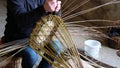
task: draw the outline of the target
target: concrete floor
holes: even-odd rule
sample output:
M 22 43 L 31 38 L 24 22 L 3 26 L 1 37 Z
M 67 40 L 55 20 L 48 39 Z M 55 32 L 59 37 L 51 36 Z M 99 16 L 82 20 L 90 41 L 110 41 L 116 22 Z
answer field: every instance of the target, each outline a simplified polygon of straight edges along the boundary
M 116 52 L 119 51 L 108 47 L 101 43 L 102 45 L 100 46 L 102 46 L 100 50 L 99 57 L 100 58 L 96 59 L 102 62 L 115 67 L 116 68 L 120 68 L 120 57 L 116 55 Z M 86 40 L 81 40 L 82 38 L 78 36 L 73 38 L 75 43 L 78 43 L 76 44 L 80 49 L 84 50 L 84 46 L 85 46 L 83 42 Z M 79 41 L 81 42 L 78 42 Z
M 104 46 L 102 46 L 100 53 L 100 57 L 101 58 L 97 59 L 105 63 L 115 67 L 118 68 L 120 68 L 120 57 L 117 56 L 116 53 L 118 50 L 112 49 L 108 47 Z
M 120 57 L 117 56 L 116 53 L 117 50 L 112 49 L 108 47 L 102 45 L 102 47 L 100 51 L 100 57 L 101 58 L 97 59 L 105 63 L 116 67 L 116 68 L 120 68 Z M 4 34 L 3 35 L 5 25 L 6 23 L 5 19 L 6 17 L 6 5 L 5 0 L 0 0 L 0 9 L 1 7 L 0 12 L 0 36 L 1 38 Z M 75 41 L 79 41 L 80 40 L 82 42 L 79 37 L 75 37 L 74 39 Z M 79 44 L 76 44 L 82 48 L 84 47 L 84 45 L 82 46 L 78 43 L 80 42 L 75 42 Z

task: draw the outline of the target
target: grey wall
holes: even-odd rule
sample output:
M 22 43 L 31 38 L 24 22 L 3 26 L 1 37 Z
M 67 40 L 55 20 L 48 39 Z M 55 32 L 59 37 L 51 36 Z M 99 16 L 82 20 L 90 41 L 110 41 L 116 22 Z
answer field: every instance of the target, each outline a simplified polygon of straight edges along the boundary
M 6 23 L 5 18 L 6 20 L 6 0 L 0 0 L 0 37 L 3 36 L 4 28 Z

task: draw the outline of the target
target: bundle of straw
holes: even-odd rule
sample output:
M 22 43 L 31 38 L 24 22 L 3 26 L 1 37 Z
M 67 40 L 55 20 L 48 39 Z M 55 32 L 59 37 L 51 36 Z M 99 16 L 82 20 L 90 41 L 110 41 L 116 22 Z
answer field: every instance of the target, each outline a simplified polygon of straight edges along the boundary
M 22 39 L 20 40 L 16 40 L 11 42 L 5 43 L 0 45 L 0 68 L 21 68 L 21 66 L 22 58 L 18 57 L 13 57 L 22 50 L 29 44 L 29 40 L 27 39 Z M 14 50 L 15 52 L 13 52 Z M 18 51 L 16 51 L 16 50 L 17 50 Z

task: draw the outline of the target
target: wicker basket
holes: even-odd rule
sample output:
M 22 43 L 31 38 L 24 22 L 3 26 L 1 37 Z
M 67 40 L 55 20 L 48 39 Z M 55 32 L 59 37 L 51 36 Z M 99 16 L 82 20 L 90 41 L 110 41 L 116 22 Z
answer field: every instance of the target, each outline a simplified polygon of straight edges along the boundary
M 108 40 L 108 46 L 109 46 L 114 49 L 120 49 L 120 36 L 113 36 L 115 37 L 110 37 L 112 38 Z M 112 40 L 111 41 L 111 39 L 112 39 Z

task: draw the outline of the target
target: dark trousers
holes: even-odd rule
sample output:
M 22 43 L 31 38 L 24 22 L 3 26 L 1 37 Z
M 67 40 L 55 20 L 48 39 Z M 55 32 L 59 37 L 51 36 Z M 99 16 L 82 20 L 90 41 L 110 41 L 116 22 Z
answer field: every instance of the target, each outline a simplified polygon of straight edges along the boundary
M 38 59 L 38 54 L 29 46 L 26 47 L 26 48 L 16 55 L 17 56 L 22 57 L 23 61 L 22 59 L 22 67 L 25 68 L 32 68 L 34 64 L 35 64 Z M 55 53 L 56 55 L 60 53 L 60 49 L 62 49 L 62 47 L 59 41 L 55 40 L 50 42 L 56 51 Z M 38 67 L 39 68 L 49 68 L 52 66 L 43 58 Z M 52 60 L 53 62 L 54 60 L 55 59 L 51 58 L 45 54 L 45 56 Z

